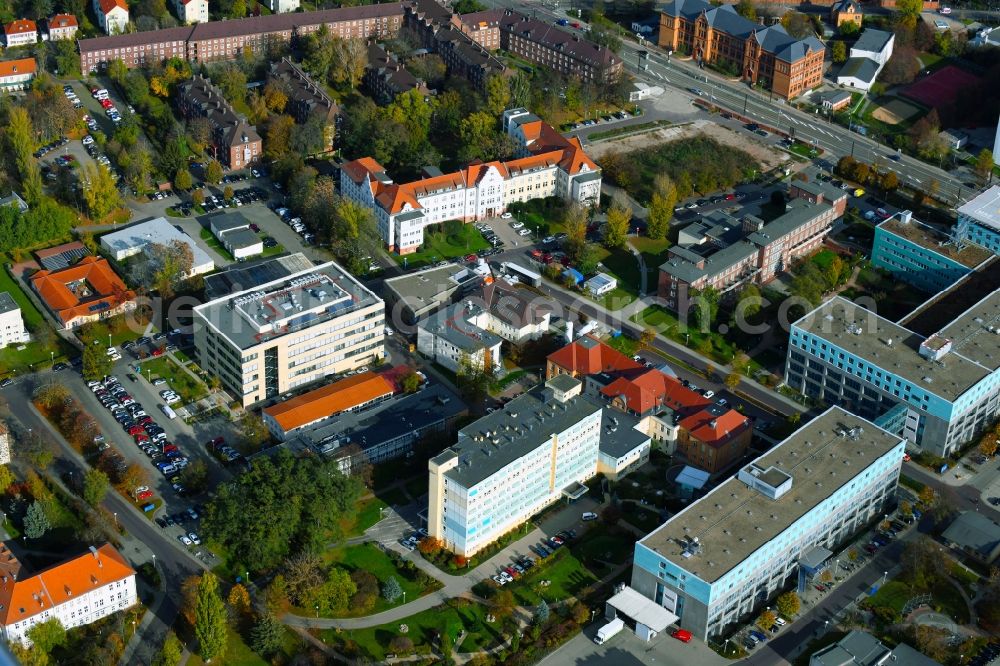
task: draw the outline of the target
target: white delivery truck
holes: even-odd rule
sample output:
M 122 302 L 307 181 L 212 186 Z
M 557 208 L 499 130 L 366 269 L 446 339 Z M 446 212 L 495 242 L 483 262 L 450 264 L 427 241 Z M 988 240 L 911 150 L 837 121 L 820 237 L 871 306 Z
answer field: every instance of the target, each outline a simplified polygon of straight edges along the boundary
M 599 629 L 594 641 L 599 645 L 604 643 L 623 629 L 625 625 L 621 618 L 616 618 L 604 626 Z

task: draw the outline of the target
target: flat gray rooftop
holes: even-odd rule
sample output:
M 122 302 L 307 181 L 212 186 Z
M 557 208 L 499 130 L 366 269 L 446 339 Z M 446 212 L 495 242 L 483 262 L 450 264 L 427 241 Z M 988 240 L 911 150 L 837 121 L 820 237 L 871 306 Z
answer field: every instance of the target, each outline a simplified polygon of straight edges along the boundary
M 441 293 L 460 285 L 464 278 L 473 276 L 472 272 L 462 266 L 455 264 L 450 264 L 446 266 L 436 267 L 385 280 L 385 286 L 394 292 L 398 299 L 420 303 L 431 303 Z
M 206 298 L 210 300 L 239 291 L 286 277 L 292 274 L 311 269 L 313 264 L 302 252 L 260 260 L 250 263 L 234 264 L 221 271 L 205 276 Z
M 1000 232 L 1000 185 L 995 185 L 962 206 L 958 210 L 959 214 L 967 216 Z
M 913 220 L 905 224 L 894 216 L 878 225 L 878 228 L 896 235 L 969 268 L 975 268 L 994 255 L 983 248 L 970 242 L 965 242 L 960 246 L 953 243 L 948 235 L 926 224 Z
M 243 290 L 196 307 L 195 312 L 238 348 L 245 349 L 255 346 L 265 341 L 307 328 L 382 301 L 334 262 L 328 263 L 263 284 L 251 285 Z
M 778 467 L 793 477 L 792 488 L 777 500 L 772 500 L 733 476 L 641 540 L 642 544 L 704 581 L 713 583 L 781 533 L 902 441 L 900 437 L 888 433 L 868 421 L 835 406 L 808 423 L 754 462 L 760 468 Z M 701 552 L 690 557 L 683 557 L 683 540 L 699 538 Z M 860 427 L 856 439 L 839 433 Z
M 456 347 L 470 354 L 475 354 L 481 350 L 494 347 L 498 344 L 502 343 L 502 339 L 497 335 L 470 323 L 469 318 L 483 311 L 476 305 L 470 311 L 464 303 L 459 303 L 438 311 L 419 323 L 419 327 L 447 341 Z
M 435 459 L 442 461 L 458 455 L 462 463 L 447 472 L 446 476 L 466 488 L 474 486 L 550 440 L 551 436 L 564 431 L 588 416 L 602 410 L 602 405 L 587 396 L 579 395 L 563 403 L 553 400 L 546 402 L 544 388 L 540 386 L 512 400 L 501 409 L 485 416 L 460 431 L 458 441 Z M 480 436 L 487 436 L 484 441 L 474 441 Z
M 3 291 L 5 292 L 0 292 L 0 312 L 4 313 L 19 309 L 19 305 L 13 299 L 9 292 Z
M 947 400 L 954 400 L 1000 366 L 1000 335 L 988 332 L 984 325 L 975 321 L 977 317 L 997 325 L 1000 314 L 1000 292 L 995 292 L 963 314 L 940 333 L 953 341 L 953 349 L 938 363 L 920 356 L 918 349 L 924 337 L 838 296 L 829 300 L 796 322 L 796 326 L 833 344 L 872 364 L 906 379 L 916 386 Z M 982 361 L 990 361 L 990 366 L 981 365 Z
M 235 249 L 243 249 L 262 244 L 262 240 L 258 235 L 246 228 L 235 228 L 221 233 L 221 240 L 226 244 Z

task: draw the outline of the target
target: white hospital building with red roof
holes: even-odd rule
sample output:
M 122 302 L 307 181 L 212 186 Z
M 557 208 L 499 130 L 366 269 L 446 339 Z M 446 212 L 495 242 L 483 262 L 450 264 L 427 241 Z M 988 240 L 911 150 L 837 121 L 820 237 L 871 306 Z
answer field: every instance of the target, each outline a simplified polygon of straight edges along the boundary
M 553 196 L 592 205 L 600 199 L 601 169 L 588 157 L 577 137 L 566 138 L 523 107 L 504 111 L 502 129 L 520 145 L 518 159 L 473 164 L 461 170 L 446 174 L 428 168 L 423 179 L 403 184 L 395 183 L 378 162 L 369 156 L 345 163 L 341 170 L 341 194 L 373 210 L 382 239 L 390 249 L 400 254 L 415 252 L 424 243 L 423 230 L 429 225 L 455 219 L 467 222 L 501 215 L 511 203 Z

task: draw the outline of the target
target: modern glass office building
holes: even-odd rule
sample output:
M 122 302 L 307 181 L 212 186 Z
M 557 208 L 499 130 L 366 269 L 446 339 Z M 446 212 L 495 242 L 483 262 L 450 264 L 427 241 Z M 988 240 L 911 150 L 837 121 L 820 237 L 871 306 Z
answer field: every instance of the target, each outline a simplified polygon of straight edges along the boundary
M 873 421 L 895 408 L 906 409 L 901 433 L 914 447 L 943 457 L 976 437 L 997 414 L 1000 406 L 1000 291 L 993 291 L 963 311 L 942 313 L 935 319 L 933 309 L 920 316 L 923 334 L 913 331 L 913 321 L 904 327 L 839 296 L 814 309 L 792 325 L 786 362 L 785 382 L 791 387 L 812 398 L 843 407 Z M 979 294 L 949 293 L 948 299 L 979 298 Z
M 631 587 L 678 616 L 680 626 L 703 640 L 725 634 L 733 624 L 750 619 L 772 597 L 794 582 L 802 566 L 814 571 L 823 566 L 825 556 L 878 516 L 896 489 L 906 440 L 838 407 L 832 407 L 678 514 L 636 543 Z
M 1000 186 L 995 185 L 957 209 L 959 214 L 956 229 L 960 236 L 989 250 L 996 254 L 1000 254 Z

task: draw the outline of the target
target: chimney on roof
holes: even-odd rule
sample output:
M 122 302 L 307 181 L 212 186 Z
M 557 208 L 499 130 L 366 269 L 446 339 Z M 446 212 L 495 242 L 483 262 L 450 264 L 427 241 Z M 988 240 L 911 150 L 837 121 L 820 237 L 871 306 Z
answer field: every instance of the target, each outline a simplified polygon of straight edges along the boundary
M 102 568 L 103 566 L 98 550 L 94 546 L 90 546 L 89 549 L 92 555 L 97 562 L 99 568 Z

